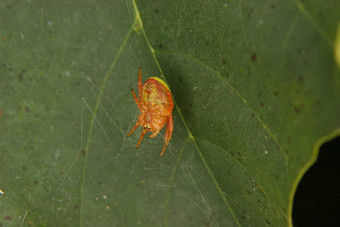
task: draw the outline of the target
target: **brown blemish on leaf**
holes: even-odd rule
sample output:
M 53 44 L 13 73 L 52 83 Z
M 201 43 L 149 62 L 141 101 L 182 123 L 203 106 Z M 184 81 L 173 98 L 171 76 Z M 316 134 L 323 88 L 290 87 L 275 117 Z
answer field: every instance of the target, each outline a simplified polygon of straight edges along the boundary
M 288 144 L 291 144 L 291 137 L 288 137 L 287 140 Z
M 23 76 L 20 72 L 20 74 L 18 74 L 18 80 L 20 83 L 23 79 Z
M 303 61 L 304 65 L 308 66 L 309 65 L 309 61 L 310 60 L 306 59 Z
M 13 219 L 8 215 L 3 218 L 7 221 L 11 221 Z
M 295 114 L 296 112 L 297 114 L 300 113 L 300 109 L 298 107 L 294 107 Z
M 256 62 L 257 58 L 257 57 L 256 53 L 253 53 L 251 57 L 253 63 Z

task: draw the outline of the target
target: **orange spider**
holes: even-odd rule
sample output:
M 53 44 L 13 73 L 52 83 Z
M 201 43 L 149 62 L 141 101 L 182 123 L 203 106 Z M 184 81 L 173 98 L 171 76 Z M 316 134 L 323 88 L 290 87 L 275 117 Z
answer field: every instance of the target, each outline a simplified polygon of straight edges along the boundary
M 142 75 L 141 68 L 139 68 L 139 77 L 138 82 L 139 96 L 139 100 L 132 88 L 131 90 L 132 94 L 135 101 L 141 113 L 138 118 L 137 122 L 133 128 L 126 136 L 127 137 L 131 135 L 139 125 L 143 127 L 142 133 L 136 146 L 138 148 L 144 136 L 148 132 L 154 132 L 148 138 L 154 138 L 167 123 L 166 129 L 165 140 L 163 149 L 160 156 L 162 156 L 171 138 L 173 130 L 173 119 L 172 112 L 174 105 L 171 93 L 169 88 L 165 82 L 159 78 L 153 77 L 147 79 L 143 85 L 141 81 Z

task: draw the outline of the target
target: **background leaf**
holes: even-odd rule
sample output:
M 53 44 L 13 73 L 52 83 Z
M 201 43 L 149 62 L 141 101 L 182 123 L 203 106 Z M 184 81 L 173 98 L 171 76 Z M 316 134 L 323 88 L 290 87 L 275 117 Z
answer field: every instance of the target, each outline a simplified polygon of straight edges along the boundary
M 335 1 L 321 2 L 246 1 L 211 2 L 207 1 L 164 1 L 155 3 L 150 1 L 96 1 L 30 1 L 18 3 L 3 0 L 0 4 L 0 56 L 1 64 L 0 87 L 0 108 L 2 112 L 0 120 L 0 188 L 6 194 L 0 195 L 0 224 L 5 225 L 92 225 L 103 226 L 109 225 L 130 226 L 139 225 L 247 226 L 284 226 L 289 224 L 292 200 L 299 179 L 316 158 L 318 148 L 322 141 L 339 133 L 340 95 L 339 70 L 334 61 L 333 47 L 339 16 L 340 5 Z M 137 72 L 140 65 L 143 70 L 143 80 L 150 76 L 160 76 L 169 83 L 176 105 L 174 112 L 175 132 L 163 158 L 158 157 L 163 145 L 164 131 L 154 139 L 145 138 L 139 150 L 134 149 L 141 129 L 127 139 L 123 136 L 133 127 L 139 113 L 130 93 L 130 88 L 137 89 Z

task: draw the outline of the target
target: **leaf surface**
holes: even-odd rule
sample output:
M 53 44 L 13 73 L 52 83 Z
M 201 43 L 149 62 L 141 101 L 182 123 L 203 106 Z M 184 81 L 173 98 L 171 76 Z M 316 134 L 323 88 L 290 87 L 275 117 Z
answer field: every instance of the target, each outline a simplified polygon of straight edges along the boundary
M 340 133 L 340 73 L 334 59 L 333 41 L 336 35 L 340 7 L 336 1 L 321 3 L 314 1 L 307 2 L 229 1 L 168 1 L 156 2 L 143 0 L 139 1 L 90 2 L 30 1 L 15 4 L 11 1 L 1 1 L 0 6 L 0 55 L 1 65 L 0 88 L 0 188 L 4 193 L 0 198 L 0 224 L 5 225 L 117 226 L 154 225 L 176 226 L 180 225 L 205 226 L 286 226 L 290 224 L 293 194 L 301 176 L 316 159 L 318 148 L 323 141 Z M 127 139 L 125 135 L 134 125 L 139 113 L 130 92 L 131 87 L 137 92 L 138 66 L 143 69 L 143 82 L 150 76 L 159 76 L 169 84 L 175 102 L 174 117 L 174 133 L 163 158 L 158 157 L 163 147 L 164 129 L 154 140 L 145 137 L 139 149 L 134 149 L 142 129 L 139 129 Z

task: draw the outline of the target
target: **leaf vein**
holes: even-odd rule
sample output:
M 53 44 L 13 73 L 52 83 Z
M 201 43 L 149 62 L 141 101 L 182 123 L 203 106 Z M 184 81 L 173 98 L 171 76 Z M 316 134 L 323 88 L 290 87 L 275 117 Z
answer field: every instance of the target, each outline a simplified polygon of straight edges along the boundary
M 80 189 L 80 195 L 79 216 L 79 223 L 81 227 L 82 214 L 83 212 L 84 187 L 85 178 L 86 172 L 86 168 L 88 156 L 89 147 L 91 142 L 92 133 L 94 124 L 96 120 L 96 115 L 99 108 L 104 91 L 108 80 L 125 46 L 133 30 L 133 24 L 132 26 L 127 34 L 120 47 L 103 80 L 102 84 L 96 104 L 92 114 L 92 116 L 89 127 L 87 140 L 85 148 L 85 151 L 83 164 L 81 176 Z

